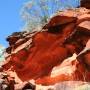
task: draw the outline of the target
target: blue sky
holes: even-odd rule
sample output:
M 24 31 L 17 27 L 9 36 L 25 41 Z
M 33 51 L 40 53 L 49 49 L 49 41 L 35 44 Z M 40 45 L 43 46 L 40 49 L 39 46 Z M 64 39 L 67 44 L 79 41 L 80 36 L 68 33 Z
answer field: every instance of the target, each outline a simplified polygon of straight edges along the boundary
M 22 26 L 23 26 L 23 24 L 20 14 L 21 9 L 25 1 L 26 2 L 31 0 L 0 0 L 0 33 L 1 31 L 0 36 L 0 45 L 7 46 L 8 45 L 5 39 L 7 36 L 16 31 L 20 31 Z M 76 6 L 74 1 L 73 0 L 71 0 L 72 1 L 74 2 L 70 2 L 68 3 L 72 3 L 74 7 L 74 4 Z M 70 0 L 68 0 L 69 2 Z
M 13 32 L 18 31 L 20 31 L 20 29 L 22 25 L 22 20 L 20 14 L 21 7 L 22 7 L 25 1 L 28 1 L 26 0 L 0 0 L 0 44 L 6 46 L 7 46 L 7 41 L 6 43 L 5 38 Z

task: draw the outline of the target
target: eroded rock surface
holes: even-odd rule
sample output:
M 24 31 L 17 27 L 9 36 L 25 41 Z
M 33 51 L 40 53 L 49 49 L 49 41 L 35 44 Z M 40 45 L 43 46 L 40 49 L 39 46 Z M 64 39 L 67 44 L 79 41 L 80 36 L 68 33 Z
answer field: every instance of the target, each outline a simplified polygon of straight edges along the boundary
M 6 70 L 11 69 L 11 70 L 16 72 L 19 78 L 23 81 L 28 81 L 34 79 L 36 83 L 44 85 L 51 85 L 59 82 L 66 81 L 70 81 L 74 80 L 79 81 L 85 81 L 89 82 L 90 80 L 90 76 L 88 68 L 83 65 L 84 62 L 79 61 L 77 57 L 77 59 L 68 60 L 64 60 L 70 57 L 75 53 L 78 55 L 86 46 L 86 44 L 90 38 L 90 9 L 80 8 L 78 9 L 70 10 L 66 10 L 62 12 L 59 12 L 49 20 L 49 21 L 43 28 L 42 26 L 42 30 L 38 32 L 31 32 L 33 33 L 27 32 L 17 32 L 8 37 L 7 40 L 8 41 L 10 46 L 6 49 L 6 51 L 8 54 L 8 56 L 6 58 L 6 63 L 2 66 L 4 70 Z M 52 69 L 59 65 L 60 65 L 59 69 L 61 70 L 60 73 L 56 76 L 52 77 Z M 66 73 L 67 71 L 67 75 Z
M 90 0 L 81 0 L 81 7 L 86 7 L 86 8 L 90 9 Z

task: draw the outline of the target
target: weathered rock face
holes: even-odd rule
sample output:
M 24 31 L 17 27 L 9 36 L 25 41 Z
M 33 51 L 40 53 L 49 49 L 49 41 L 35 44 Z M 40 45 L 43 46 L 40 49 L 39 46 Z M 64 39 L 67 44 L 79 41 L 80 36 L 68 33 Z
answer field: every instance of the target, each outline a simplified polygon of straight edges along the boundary
M 9 76 L 5 73 L 4 72 L 0 72 L 0 90 L 14 90 L 14 86 L 15 82 L 14 78 Z
M 90 0 L 81 0 L 81 7 L 84 7 L 90 9 Z
M 18 51 L 22 48 L 26 47 L 27 46 L 30 44 L 31 37 L 34 35 L 32 34 L 36 32 L 30 33 L 25 31 L 23 32 L 16 32 L 11 35 L 7 37 L 7 41 L 9 42 L 10 48 L 9 46 L 6 50 L 6 52 L 10 54 L 10 53 L 14 52 L 14 53 Z M 18 46 L 20 49 L 18 50 Z M 21 47 L 21 48 L 20 48 L 20 47 Z
M 17 82 L 14 77 L 11 77 L 8 72 L 1 72 L 0 70 L 0 90 L 25 90 L 29 89 L 32 90 L 37 90 L 35 88 L 37 87 L 29 82 Z
M 59 26 L 64 27 L 66 23 L 67 24 L 76 22 L 77 18 L 73 17 L 71 19 L 71 17 L 56 15 L 58 16 L 54 16 L 53 19 L 52 17 L 48 24 L 47 24 L 42 28 L 44 29 L 57 27 Z M 48 29 L 48 30 L 49 30 L 50 29 Z
M 45 78 L 37 79 L 36 81 L 38 84 L 47 85 L 55 84 L 59 82 L 70 81 L 84 81 L 89 82 L 90 80 L 90 67 L 89 69 L 90 65 L 90 62 L 89 64 L 90 60 L 90 50 L 88 50 L 84 52 L 77 57 L 77 59 L 73 59 L 69 58 L 63 61 L 62 64 L 61 64 L 53 69 L 51 75 L 52 76 L 43 77 Z
M 86 74 L 87 69 L 88 68 L 84 67 L 83 63 L 78 61 L 78 59 L 73 59 L 72 61 L 68 60 L 67 62 L 64 62 L 64 58 L 65 59 L 71 56 L 75 53 L 78 54 L 83 50 L 86 45 L 86 44 L 90 38 L 90 25 L 89 27 L 90 19 L 90 10 L 86 9 L 85 8 L 83 12 L 82 10 L 84 9 L 80 8 L 82 9 L 71 10 L 67 10 L 63 12 L 58 12 L 56 16 L 52 17 L 50 21 L 44 26 L 42 31 L 38 32 L 29 33 L 27 32 L 23 32 L 15 33 L 8 37 L 7 40 L 7 42 L 8 40 L 10 45 L 6 50 L 9 54 L 7 58 L 6 57 L 7 63 L 3 65 L 4 70 L 6 70 L 10 69 L 15 71 L 20 79 L 23 81 L 27 81 L 33 79 L 38 83 L 46 85 L 54 84 L 62 81 L 73 80 L 77 80 L 86 81 L 90 81 L 89 70 Z M 64 72 L 55 77 L 51 77 L 51 72 L 54 67 L 58 65 L 60 65 L 60 69 L 64 71 Z M 70 71 L 72 72 L 67 74 L 65 74 L 67 70 Z M 86 77 L 86 79 L 84 78 L 83 77 L 84 74 Z

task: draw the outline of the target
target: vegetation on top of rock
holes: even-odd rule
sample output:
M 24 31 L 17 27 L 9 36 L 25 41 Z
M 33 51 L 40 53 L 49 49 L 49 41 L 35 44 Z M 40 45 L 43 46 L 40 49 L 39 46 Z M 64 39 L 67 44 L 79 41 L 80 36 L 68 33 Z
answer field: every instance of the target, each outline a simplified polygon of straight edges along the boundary
M 49 18 L 53 16 L 53 13 L 54 15 L 56 11 L 57 13 L 57 11 L 66 9 L 78 7 L 80 4 L 80 0 L 74 0 L 72 3 L 71 0 L 65 0 L 67 1 L 63 0 L 29 0 L 29 1 L 25 3 L 22 9 L 21 14 L 23 18 L 25 21 L 25 25 L 23 29 L 23 30 L 27 31 L 31 31 L 37 29 L 35 28 L 40 29 L 41 29 L 42 25 L 44 25 L 48 20 Z
M 3 46 L 0 45 L 0 61 L 4 60 L 4 50 L 5 50 Z

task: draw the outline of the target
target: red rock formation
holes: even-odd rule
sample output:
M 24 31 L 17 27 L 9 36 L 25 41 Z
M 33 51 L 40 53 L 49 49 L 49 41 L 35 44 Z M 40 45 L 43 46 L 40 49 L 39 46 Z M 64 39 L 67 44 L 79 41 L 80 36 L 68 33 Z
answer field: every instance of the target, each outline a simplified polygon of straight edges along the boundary
M 90 9 L 90 0 L 81 0 L 81 7 L 84 7 Z
M 60 47 L 60 41 L 62 45 L 64 38 L 65 37 L 68 35 L 64 36 L 65 35 L 64 33 L 63 37 L 61 33 L 55 33 L 57 34 L 50 33 L 47 31 L 42 31 L 44 32 L 40 32 L 36 34 L 33 38 L 33 44 L 29 50 L 27 51 L 23 50 L 22 50 L 17 53 L 12 55 L 11 58 L 10 62 L 9 63 L 14 66 L 14 68 L 20 78 L 23 80 L 36 79 L 45 75 L 48 75 L 54 66 L 55 66 L 62 62 L 62 60 L 63 60 L 69 56 L 70 56 L 71 52 L 70 55 L 68 51 L 64 46 L 61 45 Z M 70 30 L 73 30 L 74 27 L 72 27 L 72 24 L 68 26 L 71 26 L 71 29 Z M 67 25 L 65 29 L 69 31 L 68 27 Z M 27 55 L 24 57 L 26 57 L 24 61 L 24 58 L 22 56 L 26 55 L 25 54 Z M 29 52 L 29 54 L 29 56 L 27 57 L 28 54 L 27 54 L 25 53 Z M 47 35 L 47 39 L 46 37 Z M 60 56 L 61 54 L 61 58 Z
M 77 18 L 73 17 L 72 18 L 70 17 L 57 15 L 52 18 L 51 19 L 48 24 L 47 24 L 42 28 L 45 29 L 50 28 L 58 26 L 62 26 L 61 27 L 65 25 L 66 24 L 74 22 L 76 22 Z
M 90 50 L 88 50 L 84 52 L 79 55 L 76 60 L 69 60 L 69 63 L 68 60 L 64 61 L 60 66 L 60 70 L 59 70 L 60 72 L 61 73 L 56 76 L 48 76 L 41 78 L 37 79 L 36 82 L 36 83 L 44 85 L 49 85 L 65 81 L 84 81 L 89 82 L 90 80 Z
M 27 50 L 23 49 L 25 50 L 20 50 L 18 53 L 14 54 L 11 55 L 11 58 L 9 62 L 9 65 L 11 64 L 17 73 L 20 78 L 24 81 L 24 80 L 35 79 L 36 79 L 43 76 L 48 75 L 51 71 L 53 67 L 61 63 L 63 60 L 73 54 L 70 52 L 68 52 L 68 48 L 67 50 L 63 45 L 63 43 L 66 37 L 74 30 L 75 26 L 75 24 L 74 23 L 70 23 L 72 24 L 65 25 L 64 29 L 60 30 L 58 28 L 58 33 L 56 32 L 57 33 L 52 33 L 47 31 L 43 31 L 38 33 L 33 36 L 32 41 L 32 45 L 30 49 Z M 23 55 L 25 58 L 25 59 L 22 57 Z M 7 67 L 8 65 L 8 64 L 6 65 Z
M 54 78 L 47 77 L 51 72 L 53 68 L 54 67 L 62 63 L 64 59 L 65 59 L 73 55 L 73 53 L 78 53 L 83 50 L 83 49 L 86 45 L 87 42 L 90 38 L 90 31 L 87 27 L 83 28 L 83 26 L 76 22 L 79 22 L 79 18 L 77 21 L 77 18 L 73 17 L 61 16 L 56 16 L 51 19 L 51 21 L 46 25 L 45 25 L 44 29 L 46 29 L 46 30 L 34 33 L 33 35 L 30 33 L 24 33 L 20 32 L 8 38 L 9 43 L 10 41 L 10 46 L 7 50 L 8 53 L 9 51 L 10 56 L 6 59 L 10 59 L 9 60 L 5 65 L 3 65 L 4 70 L 6 70 L 12 67 L 12 70 L 15 70 L 17 74 L 22 81 L 33 79 L 37 80 L 36 82 L 40 82 L 37 79 L 39 78 L 42 80 L 40 81 L 43 84 L 41 81 L 44 80 L 43 77 L 51 78 L 50 79 L 51 82 L 47 84 L 52 84 L 55 79 L 56 79 L 55 83 L 56 82 L 59 80 L 63 81 L 64 80 L 71 80 L 72 75 L 76 77 L 73 78 L 73 80 L 77 80 L 77 76 L 79 80 L 84 80 L 83 79 L 82 74 L 80 74 L 82 69 L 82 72 L 84 72 L 84 69 L 82 65 L 78 64 L 76 60 L 70 63 L 76 62 L 73 64 L 76 65 L 80 65 L 78 69 L 79 69 L 79 71 L 75 70 L 77 71 L 73 72 L 71 76 L 64 75 L 62 74 Z M 29 41 L 32 39 L 32 42 Z M 83 30 L 81 29 L 82 27 L 83 29 Z M 15 38 L 16 36 L 16 40 Z M 45 80 L 47 80 L 46 78 Z M 80 76 L 80 79 L 79 78 Z

